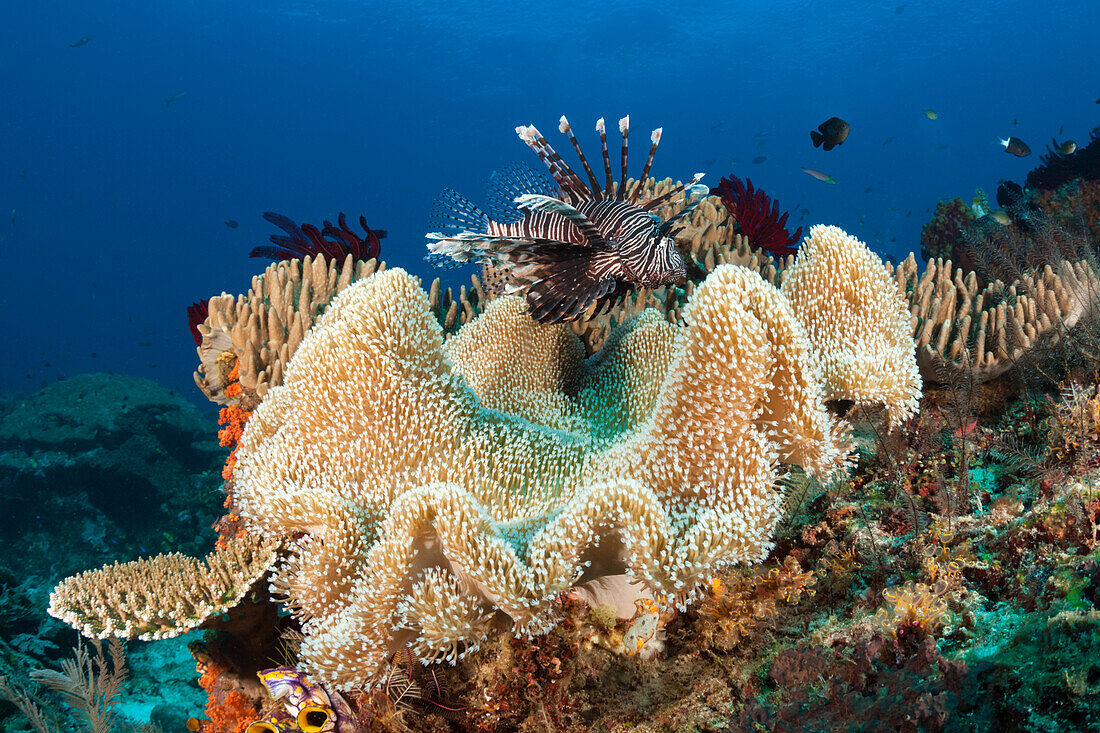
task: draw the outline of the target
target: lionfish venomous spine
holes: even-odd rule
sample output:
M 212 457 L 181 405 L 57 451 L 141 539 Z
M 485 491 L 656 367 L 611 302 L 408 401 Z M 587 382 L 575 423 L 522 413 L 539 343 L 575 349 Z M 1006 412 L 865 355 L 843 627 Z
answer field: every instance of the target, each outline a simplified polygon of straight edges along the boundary
M 533 319 L 542 322 L 570 321 L 614 303 L 634 287 L 657 287 L 685 279 L 686 266 L 675 245 L 676 224 L 708 190 L 697 183 L 704 174 L 696 174 L 691 182 L 641 204 L 637 203 L 662 135 L 661 127 L 651 132 L 649 153 L 636 187 L 626 193 L 629 115 L 618 122 L 621 135 L 621 182 L 614 182 L 604 119 L 596 122 L 601 141 L 605 180 L 602 188 L 564 115 L 558 129 L 569 137 L 589 183 L 582 180 L 533 125 L 516 127 L 517 134 L 541 158 L 553 180 L 519 163 L 495 172 L 488 183 L 492 217 L 453 190 L 445 189 L 435 203 L 433 214 L 438 230 L 428 234 L 428 247 L 437 261 L 477 262 L 500 269 L 506 278 L 506 292 L 524 295 Z M 687 206 L 675 216 L 665 221 L 652 211 L 684 192 Z

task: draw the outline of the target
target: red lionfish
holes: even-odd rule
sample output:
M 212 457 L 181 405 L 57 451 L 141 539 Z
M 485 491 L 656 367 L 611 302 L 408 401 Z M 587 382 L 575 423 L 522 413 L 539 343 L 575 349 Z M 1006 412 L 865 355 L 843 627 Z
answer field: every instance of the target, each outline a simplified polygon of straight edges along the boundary
M 696 174 L 691 182 L 643 204 L 637 204 L 662 134 L 661 127 L 652 132 L 649 154 L 637 184 L 628 195 L 622 188 L 627 176 L 629 116 L 620 119 L 622 184 L 614 184 L 604 119 L 597 120 L 605 172 L 605 185 L 601 188 L 564 115 L 558 127 L 570 139 L 590 183 L 586 185 L 533 125 L 516 127 L 517 135 L 538 154 L 554 181 L 524 165 L 515 163 L 493 174 L 489 184 L 493 218 L 453 190 L 445 189 L 436 201 L 433 214 L 439 230 L 426 235 L 433 261 L 476 262 L 498 268 L 506 277 L 506 292 L 524 295 L 533 319 L 546 323 L 569 321 L 615 302 L 636 286 L 655 287 L 685 280 L 686 266 L 673 241 L 680 228 L 672 228 L 709 191 L 697 182 L 704 174 Z M 652 212 L 683 191 L 688 206 L 666 222 Z

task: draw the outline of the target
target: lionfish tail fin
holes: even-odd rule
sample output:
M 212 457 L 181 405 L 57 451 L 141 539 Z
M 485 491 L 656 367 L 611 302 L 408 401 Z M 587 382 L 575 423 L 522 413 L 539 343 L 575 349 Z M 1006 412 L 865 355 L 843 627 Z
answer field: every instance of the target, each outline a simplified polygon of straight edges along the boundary
M 545 172 L 534 169 L 523 163 L 514 162 L 508 164 L 492 173 L 486 185 L 486 198 L 488 213 L 493 221 L 504 224 L 516 223 L 523 218 L 523 212 L 515 205 L 515 198 L 527 194 L 537 194 L 556 198 L 561 195 L 560 188 Z
M 663 128 L 658 128 L 651 132 L 651 146 L 645 163 L 637 184 L 632 193 L 629 199 L 630 203 L 636 203 L 646 182 L 655 154 L 663 133 Z
M 586 313 L 616 289 L 617 280 L 609 273 L 614 264 L 614 254 L 609 251 L 583 248 L 561 243 L 545 243 L 524 248 L 518 264 L 513 271 L 513 279 L 507 291 L 524 293 L 532 319 L 542 323 L 555 323 L 575 320 Z
M 592 193 L 576 174 L 547 141 L 534 125 L 520 126 L 516 127 L 516 132 L 523 142 L 533 149 L 546 166 L 564 193 L 571 198 L 592 198 Z
M 465 232 L 486 233 L 492 220 L 472 202 L 452 189 L 446 188 L 439 195 L 433 203 L 432 210 L 429 221 L 430 228 L 435 232 Z
M 434 268 L 445 270 L 455 269 L 464 265 L 469 264 L 469 261 L 459 261 L 446 254 L 430 253 L 424 256 L 423 260 Z
M 429 253 L 424 259 L 439 268 L 446 268 L 471 263 L 500 265 L 501 261 L 499 247 L 500 239 L 491 235 L 468 232 L 463 232 L 456 235 L 449 235 L 438 232 L 429 232 L 426 236 Z

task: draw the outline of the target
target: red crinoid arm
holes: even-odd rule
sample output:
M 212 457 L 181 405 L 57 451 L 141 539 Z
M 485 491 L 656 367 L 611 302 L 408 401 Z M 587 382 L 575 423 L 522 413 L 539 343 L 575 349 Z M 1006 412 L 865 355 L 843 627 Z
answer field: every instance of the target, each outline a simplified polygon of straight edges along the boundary
M 359 217 L 366 234 L 362 237 L 356 234 L 347 226 L 345 215 L 341 212 L 338 216 L 338 225 L 334 226 L 330 221 L 324 221 L 321 230 L 307 222 L 299 226 L 287 217 L 273 212 L 266 212 L 263 217 L 284 231 L 287 235 L 271 235 L 270 240 L 274 246 L 255 247 L 249 255 L 253 257 L 265 257 L 276 260 L 296 259 L 310 256 L 343 261 L 349 254 L 356 260 L 368 260 L 380 255 L 380 239 L 386 236 L 386 230 L 371 230 L 366 224 L 365 217 Z
M 192 303 L 187 309 L 190 332 L 197 346 L 201 345 L 202 341 L 202 336 L 198 328 L 200 324 L 204 323 L 208 316 L 208 299 L 204 299 Z
M 711 190 L 711 194 L 719 196 L 736 221 L 742 235 L 746 236 L 753 245 L 766 251 L 773 255 L 782 257 L 796 252 L 802 229 L 798 229 L 792 237 L 786 231 L 787 213 L 780 214 L 778 202 L 772 202 L 763 190 L 754 188 L 750 180 L 742 181 L 736 176 L 720 179 L 719 186 Z

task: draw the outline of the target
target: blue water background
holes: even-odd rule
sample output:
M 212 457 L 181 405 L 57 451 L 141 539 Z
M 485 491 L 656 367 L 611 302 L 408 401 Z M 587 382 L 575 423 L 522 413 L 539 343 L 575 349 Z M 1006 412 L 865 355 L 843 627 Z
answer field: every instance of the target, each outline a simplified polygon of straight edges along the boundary
M 260 217 L 266 209 L 316 224 L 342 210 L 390 232 L 383 251 L 386 262 L 434 277 L 421 260 L 431 199 L 446 185 L 480 199 L 487 174 L 509 160 L 537 161 L 512 132 L 516 124 L 536 123 L 558 147 L 557 117 L 567 114 L 590 153 L 598 149 L 592 122 L 631 114 L 634 132 L 665 128 L 654 173 L 681 179 L 704 169 L 711 186 L 729 172 L 750 178 L 789 209 L 809 208 L 804 224 L 838 223 L 887 255 L 919 250 L 919 233 L 937 200 L 995 188 L 999 178 L 1022 179 L 1059 128 L 1082 143 L 1100 120 L 1100 4 L 1093 2 L 893 2 L 599 3 L 273 2 L 8 3 L 0 14 L 0 260 L 4 275 L 0 320 L 7 332 L 0 388 L 27 392 L 62 376 L 105 370 L 151 377 L 201 402 L 190 376 L 196 361 L 184 309 L 191 301 L 221 292 L 242 293 L 267 263 L 246 256 L 275 230 Z M 832 153 L 812 148 L 807 131 L 834 114 L 851 122 L 851 138 Z M 1023 160 L 1005 154 L 995 139 L 1014 134 L 1029 142 L 1034 154 Z M 647 135 L 637 135 L 631 174 L 640 172 Z M 824 171 L 839 181 L 834 187 L 805 176 L 802 166 Z

